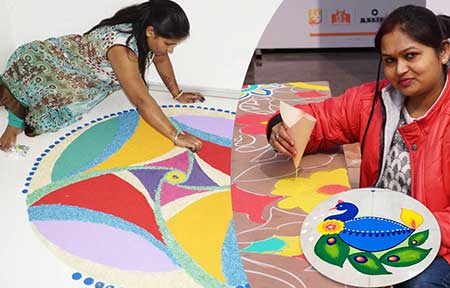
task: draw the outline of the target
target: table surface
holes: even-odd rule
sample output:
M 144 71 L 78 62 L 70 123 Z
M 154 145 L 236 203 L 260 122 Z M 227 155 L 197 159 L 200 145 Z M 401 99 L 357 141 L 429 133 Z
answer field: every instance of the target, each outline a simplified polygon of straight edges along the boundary
M 278 110 L 280 99 L 290 104 L 319 102 L 331 97 L 328 82 L 299 83 L 294 83 L 259 85 L 252 85 L 244 87 L 238 106 L 234 133 L 233 137 L 234 141 L 231 160 L 232 198 L 235 226 L 241 257 L 251 287 L 343 287 L 343 285 L 328 279 L 316 271 L 306 260 L 303 254 L 299 238 L 302 222 L 308 214 L 318 203 L 335 194 L 351 188 L 343 153 L 318 154 L 304 155 L 301 163 L 297 178 L 292 160 L 282 155 L 276 154 L 267 143 L 264 129 L 271 115 Z

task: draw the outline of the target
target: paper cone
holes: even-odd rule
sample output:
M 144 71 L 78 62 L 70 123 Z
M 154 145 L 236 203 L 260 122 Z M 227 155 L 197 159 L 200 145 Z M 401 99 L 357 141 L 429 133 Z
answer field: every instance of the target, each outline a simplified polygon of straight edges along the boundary
M 289 127 L 287 131 L 291 138 L 293 138 L 295 145 L 294 145 L 297 153 L 293 160 L 295 168 L 298 169 L 302 157 L 306 146 L 310 138 L 311 134 L 316 122 L 316 119 L 303 111 L 288 104 L 280 100 L 280 113 L 284 123 Z

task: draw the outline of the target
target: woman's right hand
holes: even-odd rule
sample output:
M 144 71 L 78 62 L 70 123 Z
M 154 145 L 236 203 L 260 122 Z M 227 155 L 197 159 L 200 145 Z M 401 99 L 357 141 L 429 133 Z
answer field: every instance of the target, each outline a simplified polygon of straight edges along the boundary
M 179 134 L 176 140 L 174 140 L 174 144 L 177 146 L 187 148 L 191 150 L 191 151 L 195 153 L 199 151 L 200 150 L 202 146 L 202 142 L 195 137 L 190 135 L 183 134 Z
M 284 122 L 280 122 L 272 127 L 271 135 L 269 141 L 269 142 L 275 150 L 276 151 L 283 154 L 288 156 L 293 157 L 296 155 L 296 150 L 294 145 L 294 141 L 289 135 L 287 131 L 287 126 Z
M 200 93 L 196 92 L 183 92 L 181 96 L 175 99 L 177 101 L 183 103 L 194 103 L 198 101 L 200 102 L 204 102 L 205 101 L 205 97 Z

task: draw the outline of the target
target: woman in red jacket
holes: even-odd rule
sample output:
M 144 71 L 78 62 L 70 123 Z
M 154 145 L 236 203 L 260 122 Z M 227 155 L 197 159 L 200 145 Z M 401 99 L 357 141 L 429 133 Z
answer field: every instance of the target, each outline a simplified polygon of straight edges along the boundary
M 316 118 L 317 122 L 305 152 L 310 152 L 330 148 L 336 145 L 361 142 L 362 158 L 360 180 L 361 187 L 373 187 L 386 188 L 410 195 L 425 205 L 435 216 L 440 226 L 442 239 L 439 255 L 427 269 L 415 278 L 400 284 L 395 287 L 450 287 L 450 85 L 448 81 L 447 63 L 450 57 L 450 17 L 442 15 L 437 16 L 426 8 L 409 5 L 394 10 L 383 22 L 375 38 L 375 46 L 380 55 L 386 80 L 367 84 L 349 89 L 343 95 L 318 103 L 297 106 Z M 267 129 L 268 142 L 279 152 L 291 156 L 295 155 L 294 141 L 289 136 L 279 114 L 270 120 Z

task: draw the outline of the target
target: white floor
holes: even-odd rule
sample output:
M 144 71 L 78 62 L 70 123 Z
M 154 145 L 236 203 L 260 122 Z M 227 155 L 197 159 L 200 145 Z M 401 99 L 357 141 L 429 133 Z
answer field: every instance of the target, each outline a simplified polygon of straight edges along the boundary
M 49 287 L 80 287 L 80 281 L 73 281 L 69 276 L 75 271 L 57 259 L 38 239 L 29 224 L 25 201 L 26 197 L 21 191 L 25 189 L 24 185 L 35 160 L 44 150 L 62 135 L 83 123 L 111 113 L 133 108 L 122 92 L 112 95 L 88 114 L 79 122 L 56 133 L 45 134 L 34 138 L 29 138 L 22 134 L 18 137 L 17 144 L 22 144 L 30 147 L 28 154 L 24 157 L 19 156 L 9 153 L 0 152 L 0 226 L 3 231 L 0 235 L 0 286 L 9 288 L 24 287 Z M 237 100 L 225 98 L 210 98 L 206 95 L 207 100 L 203 103 L 196 103 L 195 106 L 202 106 L 220 108 L 232 111 L 236 109 Z M 153 96 L 161 104 L 177 104 L 167 93 L 153 92 Z M 5 110 L 0 109 L 0 126 L 1 132 L 7 126 L 7 114 Z

